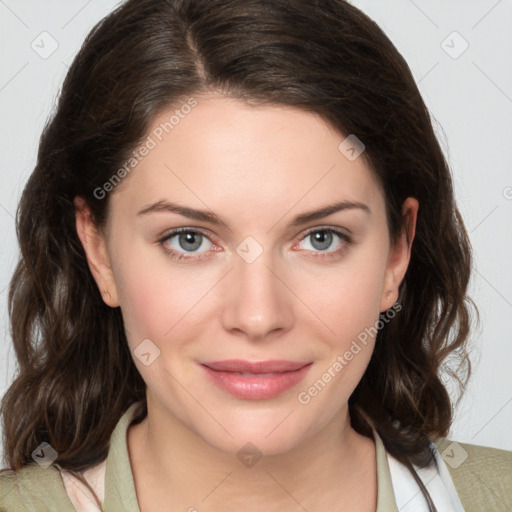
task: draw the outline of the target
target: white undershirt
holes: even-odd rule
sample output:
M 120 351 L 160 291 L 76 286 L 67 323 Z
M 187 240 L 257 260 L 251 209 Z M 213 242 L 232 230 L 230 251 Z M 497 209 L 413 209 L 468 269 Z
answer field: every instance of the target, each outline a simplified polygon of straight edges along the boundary
M 432 464 L 429 468 L 423 468 L 413 465 L 418 475 L 427 489 L 436 507 L 439 512 L 465 512 L 446 465 L 436 446 L 431 444 L 433 448 L 436 464 Z M 387 453 L 387 458 L 391 476 L 396 503 L 400 512 L 429 512 L 428 505 L 416 481 L 406 466 Z

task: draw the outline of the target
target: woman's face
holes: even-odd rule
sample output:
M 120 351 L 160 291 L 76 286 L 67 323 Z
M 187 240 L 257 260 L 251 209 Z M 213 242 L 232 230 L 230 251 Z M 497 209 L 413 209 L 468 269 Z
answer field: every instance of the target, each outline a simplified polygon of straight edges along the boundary
M 112 192 L 105 245 L 84 242 L 91 270 L 101 290 L 108 289 L 110 306 L 120 305 L 134 361 L 146 384 L 151 409 L 183 425 L 213 446 L 234 453 L 249 441 L 265 454 L 283 453 L 330 425 L 346 426 L 348 399 L 362 376 L 371 356 L 379 313 L 393 306 L 408 263 L 409 249 L 404 237 L 396 246 L 390 246 L 383 193 L 363 159 L 340 144 L 345 139 L 314 114 L 286 107 L 251 107 L 232 99 L 212 95 L 197 97 L 197 104 L 169 122 L 176 109 L 170 109 L 156 119 L 136 158 L 138 163 Z M 228 360 L 251 362 L 288 361 L 291 366 L 248 368 L 213 364 Z M 411 198 L 404 209 L 412 223 L 409 233 L 412 240 L 417 203 Z M 328 214 L 308 219 L 306 214 L 340 203 L 345 206 Z M 173 234 L 174 230 L 187 228 L 188 234 Z M 235 374 L 235 369 L 244 369 L 249 375 Z M 79 234 L 84 225 L 77 215 Z M 206 369 L 204 362 L 217 369 Z

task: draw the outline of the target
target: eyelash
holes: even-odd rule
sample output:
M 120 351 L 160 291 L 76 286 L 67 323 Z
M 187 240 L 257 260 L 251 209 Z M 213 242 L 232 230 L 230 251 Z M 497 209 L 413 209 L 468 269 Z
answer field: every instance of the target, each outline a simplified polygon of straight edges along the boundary
M 169 249 L 166 242 L 178 235 L 182 233 L 187 233 L 200 234 L 209 239 L 206 232 L 199 228 L 178 228 L 166 234 L 158 240 L 158 242 L 169 256 L 177 261 L 186 260 L 201 260 L 208 257 L 208 253 L 201 254 L 198 256 L 188 256 L 173 249 Z M 326 252 L 314 252 L 310 257 L 318 259 L 325 259 L 340 256 L 347 250 L 349 245 L 352 243 L 352 239 L 346 234 L 336 229 L 329 227 L 318 227 L 310 230 L 299 239 L 299 242 L 301 242 L 313 233 L 321 232 L 334 234 L 338 236 L 343 243 L 342 247 L 334 251 Z

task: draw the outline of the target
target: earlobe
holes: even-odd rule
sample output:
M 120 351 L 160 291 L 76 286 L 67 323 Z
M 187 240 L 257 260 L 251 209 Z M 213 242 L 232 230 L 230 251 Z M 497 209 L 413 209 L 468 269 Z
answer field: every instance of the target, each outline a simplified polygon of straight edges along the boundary
M 118 307 L 119 303 L 118 296 L 110 261 L 104 236 L 99 232 L 95 223 L 90 209 L 83 198 L 77 196 L 74 200 L 76 225 L 77 233 L 85 252 L 89 268 L 96 282 L 105 303 L 111 307 Z
M 397 286 L 396 289 L 390 290 L 392 289 L 385 289 L 382 296 L 381 301 L 380 308 L 379 310 L 381 313 L 386 311 L 392 307 L 398 299 L 399 292 Z
M 397 301 L 399 294 L 399 287 L 405 276 L 409 264 L 414 236 L 415 238 L 417 214 L 419 206 L 417 199 L 410 197 L 405 200 L 402 207 L 402 215 L 404 219 L 404 228 L 396 242 L 390 249 L 384 282 L 383 293 L 381 298 L 380 311 L 383 312 L 390 308 Z

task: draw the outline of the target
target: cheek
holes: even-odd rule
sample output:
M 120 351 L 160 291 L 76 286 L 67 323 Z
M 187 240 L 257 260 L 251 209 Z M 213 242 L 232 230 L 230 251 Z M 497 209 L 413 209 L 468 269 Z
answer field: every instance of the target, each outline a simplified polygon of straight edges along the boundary
M 119 299 L 129 343 L 134 346 L 146 338 L 157 341 L 172 327 L 175 314 L 179 309 L 179 300 L 172 301 L 173 295 L 172 290 L 176 290 L 180 283 L 173 282 L 172 276 L 168 274 L 162 266 L 163 257 L 156 253 L 160 252 L 153 247 L 147 247 L 135 241 L 126 241 L 123 246 L 132 248 L 129 252 L 124 252 L 130 257 L 120 257 L 123 244 L 118 245 L 119 254 L 114 260 L 115 278 Z
M 320 268 L 313 274 L 304 271 L 301 281 L 304 283 L 298 294 L 310 308 L 313 313 L 329 328 L 326 332 L 331 332 L 333 343 L 343 346 L 367 327 L 374 324 L 378 320 L 385 273 L 385 255 L 383 249 L 373 244 L 366 249 L 355 252 L 343 262 L 336 266 Z
M 116 281 L 123 318 L 129 343 L 132 349 L 144 339 L 149 338 L 161 348 L 167 345 L 172 341 L 193 335 L 194 326 L 200 324 L 195 317 L 203 310 L 198 305 L 202 298 L 207 300 L 206 293 L 213 284 L 204 273 L 194 271 L 192 267 L 173 268 L 163 250 L 154 247 L 141 245 L 139 249 L 131 250 L 130 258 L 118 259 L 116 263 Z
M 314 325 L 312 335 L 317 341 L 317 349 L 318 363 L 315 371 L 304 385 L 298 398 L 301 404 L 316 403 L 314 407 L 306 410 L 311 414 L 319 414 L 326 421 L 347 401 L 365 372 L 373 351 L 379 316 L 380 302 L 386 265 L 386 252 L 378 241 L 356 251 L 339 266 L 317 272 L 313 279 L 307 278 L 310 288 L 314 290 L 309 296 L 308 304 L 322 322 L 302 326 L 307 329 Z

